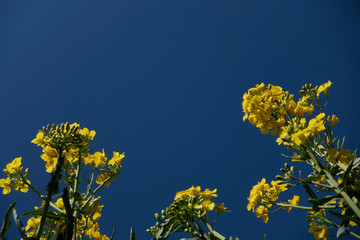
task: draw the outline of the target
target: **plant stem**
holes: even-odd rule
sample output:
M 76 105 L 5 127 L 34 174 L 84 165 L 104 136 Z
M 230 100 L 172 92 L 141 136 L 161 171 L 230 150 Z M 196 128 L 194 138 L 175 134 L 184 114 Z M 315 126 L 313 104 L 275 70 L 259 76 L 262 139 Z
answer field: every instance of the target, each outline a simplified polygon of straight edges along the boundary
M 50 203 L 52 199 L 52 196 L 56 189 L 58 189 L 58 181 L 60 174 L 61 173 L 64 161 L 64 157 L 61 155 L 63 147 L 60 147 L 58 150 L 59 156 L 56 168 L 54 174 L 53 174 L 51 179 L 47 186 L 47 193 L 44 208 L 39 227 L 38 227 L 36 232 L 35 239 L 40 239 L 40 237 L 42 233 L 43 228 L 45 224 L 46 219 L 49 208 Z

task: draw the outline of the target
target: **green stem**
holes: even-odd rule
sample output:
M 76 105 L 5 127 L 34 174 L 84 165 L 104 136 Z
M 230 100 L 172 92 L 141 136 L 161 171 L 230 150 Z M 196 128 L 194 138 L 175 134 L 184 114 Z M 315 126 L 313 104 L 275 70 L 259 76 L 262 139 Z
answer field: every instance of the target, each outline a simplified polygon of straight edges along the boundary
M 111 176 L 109 177 L 103 182 L 93 191 L 91 195 L 93 196 L 106 184 L 115 176 Z M 92 197 L 90 195 L 86 201 L 80 208 L 81 211 L 90 201 Z
M 57 165 L 54 173 L 49 183 L 48 182 L 47 191 L 48 191 L 46 196 L 44 208 L 39 227 L 38 227 L 36 232 L 35 239 L 40 239 L 40 237 L 42 233 L 43 228 L 45 224 L 46 219 L 49 208 L 50 203 L 52 199 L 52 196 L 56 189 L 58 189 L 58 179 L 60 175 L 63 165 L 64 161 L 64 157 L 61 155 L 63 147 L 60 147 L 58 152 L 59 154 Z
M 278 206 L 283 207 L 289 207 L 298 209 L 309 210 L 313 210 L 313 208 L 312 207 L 300 206 L 290 204 L 282 203 L 274 203 Z M 332 205 L 327 206 L 325 205 L 320 205 L 319 207 L 318 205 L 319 209 L 335 209 L 342 208 L 344 207 Z

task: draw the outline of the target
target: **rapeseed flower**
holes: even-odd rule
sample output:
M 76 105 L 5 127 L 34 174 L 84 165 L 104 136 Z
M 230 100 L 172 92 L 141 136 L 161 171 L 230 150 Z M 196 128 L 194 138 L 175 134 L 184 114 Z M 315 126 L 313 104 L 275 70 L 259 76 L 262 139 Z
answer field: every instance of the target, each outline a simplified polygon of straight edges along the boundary
M 324 224 L 320 226 L 317 226 L 315 221 L 314 221 L 309 225 L 311 226 L 309 230 L 308 231 L 309 233 L 313 233 L 314 234 L 314 238 L 318 240 L 322 238 L 325 240 L 329 237 L 330 237 L 330 233 L 327 230 L 327 226 Z
M 324 92 L 325 95 L 328 95 L 329 94 L 328 89 L 332 84 L 333 83 L 329 80 L 328 82 L 323 84 L 320 86 L 319 87 L 317 90 L 317 96 L 319 96 L 321 92 Z
M 267 208 L 263 206 L 259 206 L 256 210 L 255 214 L 258 218 L 261 217 L 263 218 L 264 223 L 267 223 L 269 219 L 268 214 L 268 210 Z
M 339 119 L 334 113 L 331 117 L 331 119 L 329 115 L 327 119 L 328 121 L 329 123 L 330 121 L 330 126 L 333 127 L 338 121 L 339 123 Z

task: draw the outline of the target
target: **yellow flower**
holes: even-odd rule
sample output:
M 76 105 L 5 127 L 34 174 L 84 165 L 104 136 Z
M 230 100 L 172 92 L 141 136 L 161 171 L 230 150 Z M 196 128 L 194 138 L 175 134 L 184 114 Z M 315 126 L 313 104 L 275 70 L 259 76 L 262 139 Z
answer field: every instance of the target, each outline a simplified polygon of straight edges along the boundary
M 224 203 L 220 203 L 222 204 L 216 206 L 216 210 L 214 211 L 218 214 L 221 214 L 223 212 L 228 212 L 230 211 L 225 209 L 227 209 L 224 205 Z
M 269 219 L 268 214 L 268 209 L 263 206 L 259 206 L 256 210 L 255 214 L 258 218 L 261 217 L 263 218 L 264 223 L 267 223 L 268 219 Z
M 120 152 L 115 152 L 114 150 L 113 154 L 113 158 L 109 160 L 109 163 L 107 164 L 112 165 L 121 166 L 121 162 L 124 157 L 125 157 L 124 153 L 120 154 L 118 153 Z
M 105 167 L 107 160 L 108 160 L 105 155 L 104 149 L 103 148 L 102 153 L 100 152 L 95 152 L 94 155 L 94 159 L 95 167 L 102 166 L 100 167 Z
M 97 184 L 101 184 L 107 180 L 107 179 L 111 177 L 107 174 L 105 173 L 103 174 L 99 174 L 97 177 L 96 182 Z M 106 184 L 107 188 L 110 184 L 111 180 L 109 180 Z
M 25 193 L 28 192 L 28 185 L 23 183 L 22 181 L 18 180 L 15 179 L 14 188 L 14 190 L 20 191 Z M 28 180 L 26 180 L 28 184 L 32 183 Z
M 5 195 L 11 192 L 11 182 L 9 177 L 5 179 L 0 179 L 0 187 L 3 187 L 3 194 Z
M 44 147 L 44 133 L 40 131 L 39 131 L 37 135 L 35 136 L 37 137 L 30 142 L 38 145 L 36 146 L 40 146 Z
M 294 115 L 296 115 L 298 117 L 303 117 L 306 112 L 308 116 L 311 116 L 312 112 L 314 109 L 313 105 L 308 105 L 307 99 L 308 98 L 304 97 L 298 101 L 294 110 Z
M 339 123 L 339 118 L 335 115 L 333 114 L 330 119 L 330 116 L 328 116 L 327 121 L 330 122 L 330 126 L 333 127 L 338 121 Z
M 50 173 L 55 170 L 57 162 L 57 157 L 52 158 L 48 155 L 45 153 L 40 156 L 46 163 L 45 168 L 46 166 L 46 172 Z
M 295 206 L 298 206 L 299 202 L 299 196 L 295 195 L 294 194 L 293 199 L 288 200 L 288 203 Z M 288 210 L 288 211 L 289 213 L 292 208 L 293 207 L 291 207 L 285 207 L 283 208 Z
M 307 129 L 306 127 L 306 131 L 307 131 L 311 132 L 312 136 L 315 136 L 320 132 L 326 129 L 324 124 L 325 113 L 321 113 L 315 118 L 310 120 Z
M 216 194 L 217 190 L 217 189 L 212 190 L 212 191 L 208 189 L 205 189 L 201 194 L 200 192 L 200 196 L 204 199 L 210 199 L 212 197 L 217 197 L 218 195 Z
M 6 169 L 4 169 L 4 172 L 8 175 L 12 174 L 16 174 L 20 172 L 21 170 L 22 165 L 21 161 L 21 157 L 17 158 L 15 158 L 12 162 L 6 165 Z
M 316 226 L 316 222 L 314 221 L 309 225 L 311 226 L 309 230 L 308 231 L 309 233 L 313 233 L 314 234 L 314 238 L 318 240 L 322 238 L 325 240 L 329 237 L 330 237 L 330 233 L 327 230 L 327 226 L 324 224 L 320 226 Z
M 80 129 L 79 134 L 83 135 L 86 142 L 87 140 L 88 142 L 93 140 L 93 139 L 96 134 L 96 132 L 92 130 L 93 131 L 90 131 L 86 128 L 82 128 L 84 129 Z
M 202 201 L 199 205 L 198 203 L 195 207 L 195 209 L 200 209 L 200 212 L 198 214 L 199 217 L 203 216 L 207 211 L 212 211 L 215 207 L 216 206 L 215 203 L 214 203 L 209 200 L 206 200 Z
M 284 191 L 288 190 L 287 189 L 284 184 L 281 184 L 281 181 L 272 181 L 271 183 L 272 187 L 270 189 L 271 192 L 277 195 Z
M 93 216 L 94 217 L 92 217 L 94 222 L 97 222 L 101 216 L 102 215 L 98 212 L 95 212 Z
M 335 149 L 334 148 L 330 148 L 327 153 L 328 157 L 329 158 L 327 158 L 329 162 L 334 163 L 340 162 L 342 164 L 348 165 L 352 159 L 356 157 L 355 154 L 351 154 L 349 150 L 345 149 L 341 149 L 339 152 Z
M 283 91 L 281 87 L 272 85 L 265 86 L 264 82 L 254 88 L 249 89 L 249 91 L 243 95 L 243 100 L 242 104 L 244 115 L 243 120 L 244 122 L 247 118 L 251 124 L 259 128 L 263 134 L 268 134 L 270 129 L 272 129 L 270 134 L 275 135 L 279 131 L 284 124 L 288 124 L 284 121 L 287 111 L 294 108 L 294 103 L 292 99 L 293 96 L 288 94 L 287 92 Z
M 328 82 L 323 84 L 320 86 L 319 87 L 317 90 L 317 96 L 319 96 L 321 92 L 324 92 L 325 95 L 328 95 L 329 94 L 328 89 L 332 84 L 333 83 L 329 80 Z
M 300 145 L 305 142 L 307 141 L 308 136 L 307 132 L 300 130 L 295 133 L 291 135 L 293 141 L 296 145 Z
M 264 177 L 261 181 L 251 189 L 249 198 L 247 198 L 249 202 L 248 206 L 247 204 L 247 209 L 248 211 L 253 210 L 254 212 L 255 207 L 258 206 L 262 199 L 263 194 L 268 191 L 270 190 L 270 188 L 269 184 L 266 183 L 266 179 Z
M 184 191 L 177 192 L 174 198 L 174 200 L 181 199 L 186 199 L 187 197 L 194 196 L 198 196 L 201 192 L 201 187 L 199 186 L 196 187 L 196 189 L 193 185 L 192 187 Z

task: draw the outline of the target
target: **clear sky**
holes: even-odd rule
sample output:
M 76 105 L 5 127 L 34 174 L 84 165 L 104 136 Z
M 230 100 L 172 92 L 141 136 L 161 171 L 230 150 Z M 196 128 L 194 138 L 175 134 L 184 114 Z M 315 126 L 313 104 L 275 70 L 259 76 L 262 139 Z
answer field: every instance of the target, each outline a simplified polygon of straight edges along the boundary
M 337 113 L 341 122 L 334 128 L 339 137 L 346 135 L 346 147 L 354 150 L 360 143 L 359 106 L 360 5 L 358 1 L 312 0 L 245 1 L 231 0 L 75 0 L 48 1 L 1 0 L 0 5 L 0 104 L 2 111 L 0 120 L 1 168 L 16 157 L 22 156 L 24 167 L 30 168 L 29 178 L 39 190 L 44 188 L 50 176 L 45 172 L 44 161 L 40 159 L 41 149 L 30 143 L 40 128 L 48 123 L 75 122 L 97 132 L 91 148 L 98 151 L 104 148 L 107 153 L 114 151 L 125 152 L 121 177 L 101 194 L 104 207 L 101 221 L 102 233 L 111 235 L 113 227 L 117 227 L 115 239 L 128 239 L 130 226 L 134 226 L 138 239 L 149 239 L 146 229 L 155 223 L 154 214 L 170 204 L 176 192 L 195 185 L 218 190 L 217 204 L 223 202 L 232 211 L 220 217 L 214 228 L 224 235 L 237 236 L 241 239 L 261 239 L 266 232 L 268 239 L 284 240 L 291 239 L 312 239 L 304 212 L 294 210 L 289 214 L 284 210 L 272 214 L 267 224 L 246 209 L 250 188 L 264 177 L 272 181 L 286 160 L 280 153 L 290 154 L 283 146 L 278 147 L 274 137 L 262 135 L 259 130 L 242 120 L 241 100 L 244 93 L 258 83 L 279 85 L 296 95 L 305 83 L 319 84 L 332 80 L 327 113 Z M 18 201 L 17 209 L 20 214 L 32 209 L 38 199 L 31 193 L 12 192 L 0 198 L 0 217 L 4 216 L 5 210 L 14 200 Z M 8 239 L 20 239 L 14 226 L 8 235 Z M 301 192 L 300 188 L 291 193 Z

